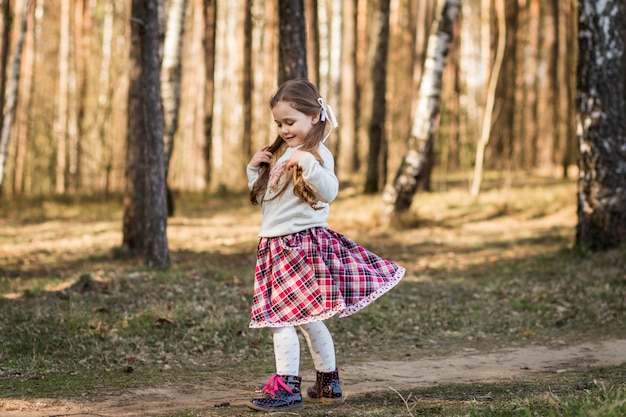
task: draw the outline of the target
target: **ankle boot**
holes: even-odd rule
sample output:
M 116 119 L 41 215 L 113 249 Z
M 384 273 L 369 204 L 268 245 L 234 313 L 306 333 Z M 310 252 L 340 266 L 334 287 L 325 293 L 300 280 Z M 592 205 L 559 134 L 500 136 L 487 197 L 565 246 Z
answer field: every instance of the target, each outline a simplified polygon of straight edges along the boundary
M 327 372 L 316 372 L 316 381 L 314 385 L 307 390 L 308 397 L 316 401 L 327 402 L 338 404 L 342 403 L 345 399 L 345 397 L 342 393 L 337 369 L 336 371 L 325 373 Z
M 265 394 L 262 397 L 253 399 L 246 405 L 250 408 L 259 411 L 270 412 L 278 412 L 286 410 L 301 409 L 303 406 L 301 391 L 301 378 L 297 376 L 285 375 L 273 375 L 261 391 Z

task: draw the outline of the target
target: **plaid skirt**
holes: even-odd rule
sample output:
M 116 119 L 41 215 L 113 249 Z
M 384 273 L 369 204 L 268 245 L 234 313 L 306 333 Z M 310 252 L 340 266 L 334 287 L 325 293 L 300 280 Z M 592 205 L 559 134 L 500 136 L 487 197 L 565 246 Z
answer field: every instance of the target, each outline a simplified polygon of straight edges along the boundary
M 294 326 L 327 319 L 338 313 L 340 317 L 348 316 L 362 309 L 396 285 L 406 273 L 404 268 L 382 258 L 359 245 L 347 237 L 330 229 L 318 227 L 308 229 L 289 235 L 271 238 L 261 238 L 258 247 L 250 328 Z

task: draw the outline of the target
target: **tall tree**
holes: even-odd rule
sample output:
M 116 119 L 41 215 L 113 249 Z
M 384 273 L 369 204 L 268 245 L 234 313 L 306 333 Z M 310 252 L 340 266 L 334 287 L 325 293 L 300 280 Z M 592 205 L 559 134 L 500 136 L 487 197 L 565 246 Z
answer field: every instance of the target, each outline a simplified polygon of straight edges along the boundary
M 213 117 L 213 106 L 215 86 L 215 60 L 216 44 L 217 0 L 206 0 L 202 2 L 204 24 L 205 30 L 203 38 L 206 82 L 204 96 L 204 136 L 205 142 L 204 147 L 205 177 L 205 182 L 208 187 L 211 183 L 212 177 Z
M 373 96 L 370 120 L 368 130 L 369 145 L 364 193 L 375 193 L 379 191 L 382 183 L 384 185 L 386 155 L 385 136 L 387 77 L 387 63 L 389 39 L 390 0 L 378 0 L 376 50 L 372 66 Z
M 164 141 L 166 179 L 174 144 L 174 139 L 179 123 L 180 94 L 182 71 L 182 47 L 185 30 L 185 14 L 187 6 L 187 0 L 171 0 L 168 7 L 162 67 L 161 68 L 161 83 L 164 117 L 164 126 L 165 130 Z
M 252 16 L 253 0 L 245 0 L 243 33 L 244 31 L 243 68 L 243 86 L 242 90 L 243 94 L 243 133 L 242 140 L 244 156 L 249 160 L 252 156 L 252 131 L 253 99 L 252 95 L 254 87 L 254 82 L 252 62 L 253 52 L 252 53 L 253 35 L 253 21 Z
M 115 8 L 115 3 L 111 2 L 104 3 L 104 13 L 101 26 L 102 34 L 99 77 L 97 92 L 97 111 L 95 121 L 96 132 L 102 148 L 102 163 L 105 171 L 104 176 L 104 195 L 107 199 L 111 189 L 111 178 L 114 158 L 112 146 L 108 140 L 108 132 L 110 128 L 107 123 L 112 112 L 112 106 L 113 86 L 111 82 L 111 70 L 114 16 Z
M 478 196 L 482 182 L 486 147 L 489 143 L 496 99 L 496 93 L 504 58 L 506 47 L 506 23 L 504 14 L 505 0 L 496 0 L 495 6 L 496 10 L 498 26 L 498 39 L 495 59 L 492 70 L 490 71 L 485 108 L 483 115 L 483 123 L 479 139 L 477 144 L 476 159 L 472 184 L 470 192 L 472 196 Z
M 428 168 L 429 155 L 433 146 L 436 121 L 439 113 L 441 94 L 442 75 L 453 34 L 453 28 L 460 11 L 460 0 L 446 0 L 444 4 L 437 24 L 433 26 L 433 31 L 429 39 L 426 59 L 424 63 L 411 135 L 408 141 L 408 148 L 392 184 L 387 186 L 383 195 L 383 203 L 382 216 L 385 221 L 390 221 L 394 215 L 409 210 L 423 174 Z
M 165 38 L 163 50 L 163 59 L 161 67 L 161 91 L 164 115 L 164 168 L 165 172 L 168 215 L 174 215 L 174 199 L 167 183 L 170 161 L 174 146 L 174 140 L 179 124 L 179 116 L 181 89 L 182 67 L 182 47 L 185 30 L 185 20 L 187 5 L 187 0 L 172 0 L 169 4 L 165 32 Z
M 342 177 L 356 171 L 358 154 L 356 144 L 357 131 L 356 116 L 358 109 L 356 74 L 356 49 L 357 5 L 355 0 L 344 1 L 342 10 L 343 24 L 341 67 L 340 119 L 339 150 L 337 154 L 337 169 Z
M 306 31 L 307 35 L 307 54 L 308 76 L 309 80 L 316 85 L 319 85 L 320 77 L 320 59 L 321 55 L 320 34 L 320 21 L 318 12 L 319 8 L 319 4 L 318 0 L 304 0 L 306 21 L 307 23 Z
M 88 63 L 90 58 L 90 43 L 92 31 L 92 12 L 87 0 L 77 0 L 75 7 L 75 52 L 77 85 L 76 110 L 76 120 L 75 124 L 76 128 L 75 139 L 76 150 L 75 155 L 75 165 L 71 167 L 72 181 L 71 185 L 75 187 L 75 191 L 81 188 L 82 184 L 82 158 L 83 150 L 82 139 L 86 130 L 84 125 L 87 100 Z
M 3 117 L 0 135 L 0 191 L 2 186 L 6 161 L 8 152 L 8 146 L 14 119 L 18 96 L 18 89 L 20 78 L 21 59 L 25 36 L 27 29 L 28 15 L 30 4 L 30 0 L 24 0 L 21 17 L 20 32 L 16 49 L 12 60 L 10 77 L 7 84 L 7 97 L 4 102 L 4 106 L 2 115 Z
M 159 3 L 155 0 L 132 0 L 131 36 L 131 77 L 129 89 L 129 115 L 127 171 L 127 188 L 125 204 L 123 248 L 134 250 L 140 254 L 147 265 L 162 268 L 169 268 L 169 253 L 166 234 L 167 218 L 163 133 L 164 125 L 160 83 L 160 56 L 161 44 L 159 18 Z
M 577 246 L 591 250 L 604 250 L 619 247 L 626 237 L 626 118 L 626 39 L 626 6 L 622 0 L 610 0 L 599 2 L 592 0 L 579 0 L 578 37 L 579 47 L 577 97 L 578 116 L 577 114 L 579 150 L 578 217 L 576 240 Z
M 70 23 L 70 0 L 61 0 L 60 11 L 61 18 L 60 23 L 59 51 L 58 56 L 58 87 L 56 107 L 55 134 L 57 140 L 56 157 L 56 164 L 55 187 L 56 192 L 61 194 L 66 192 L 67 179 L 68 131 L 69 89 Z
M 279 0 L 279 62 L 278 85 L 286 81 L 292 79 L 307 78 L 306 26 L 303 0 Z
M 11 1 L 3 1 L 1 5 L 2 21 L 0 60 L 0 109 L 4 108 L 6 84 L 6 75 L 10 53 L 11 35 L 13 24 L 13 19 L 11 5 Z

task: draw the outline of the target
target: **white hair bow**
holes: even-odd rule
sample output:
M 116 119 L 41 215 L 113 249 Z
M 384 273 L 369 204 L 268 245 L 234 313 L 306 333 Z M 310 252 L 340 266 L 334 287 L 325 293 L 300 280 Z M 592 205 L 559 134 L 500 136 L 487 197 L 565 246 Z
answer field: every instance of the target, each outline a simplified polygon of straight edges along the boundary
M 336 128 L 338 127 L 338 123 L 334 113 L 330 105 L 325 104 L 321 97 L 317 99 L 317 100 L 321 107 L 321 116 L 319 120 L 324 121 L 328 120 L 331 121 L 331 128 L 322 141 L 323 144 L 327 139 L 332 131 L 332 127 Z

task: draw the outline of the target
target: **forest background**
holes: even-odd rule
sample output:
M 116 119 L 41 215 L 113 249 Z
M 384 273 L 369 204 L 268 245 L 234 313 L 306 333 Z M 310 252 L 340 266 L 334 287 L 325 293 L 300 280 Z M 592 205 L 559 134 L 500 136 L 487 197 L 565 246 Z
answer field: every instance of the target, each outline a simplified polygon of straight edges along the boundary
M 2 192 L 5 197 L 15 195 L 91 194 L 105 196 L 124 192 L 130 40 L 129 23 L 131 2 L 120 0 L 31 0 L 20 72 L 19 98 L 9 146 Z M 168 172 L 168 187 L 180 191 L 241 191 L 246 187 L 245 166 L 252 152 L 273 140 L 275 130 L 267 102 L 277 85 L 278 27 L 277 0 L 235 0 L 226 2 L 189 0 L 185 7 L 183 40 L 179 45 L 182 63 L 179 119 Z M 485 158 L 485 168 L 511 172 L 534 170 L 561 177 L 572 176 L 577 154 L 574 101 L 576 60 L 574 1 L 505 0 L 506 48 L 495 98 L 493 125 Z M 329 142 L 336 154 L 340 180 L 361 184 L 367 167 L 368 125 L 377 109 L 372 106 L 372 81 L 380 15 L 377 1 L 306 1 L 308 78 L 318 85 L 322 95 L 337 113 L 341 127 Z M 445 178 L 456 173 L 466 174 L 472 170 L 483 121 L 488 82 L 497 47 L 499 26 L 496 4 L 489 0 L 463 1 L 442 81 L 440 120 L 432 159 L 434 168 Z M 381 189 L 398 167 L 409 138 L 428 37 L 440 12 L 435 0 L 390 0 L 388 61 L 383 156 L 378 185 Z M 20 21 L 24 0 L 3 1 L 3 56 L 4 69 L 19 39 Z M 206 22 L 214 12 L 215 25 Z M 213 68 L 214 80 L 207 76 Z M 207 132 L 207 117 L 212 128 Z
M 300 3 L 294 0 L 238 1 L 6 0 L 1 2 L 3 127 L 0 142 L 1 175 L 0 264 L 0 341 L 2 412 L 26 407 L 47 408 L 38 397 L 80 396 L 78 408 L 103 396 L 103 390 L 148 386 L 178 385 L 164 396 L 162 390 L 154 397 L 181 398 L 177 388 L 206 395 L 203 407 L 230 416 L 233 397 L 215 404 L 215 377 L 240 400 L 256 387 L 259 376 L 271 368 L 271 339 L 247 330 L 250 284 L 260 212 L 245 201 L 245 165 L 254 150 L 271 141 L 276 133 L 267 103 L 282 70 L 277 58 L 286 26 L 301 20 L 279 19 L 285 7 Z M 375 213 L 383 186 L 389 185 L 411 143 L 427 61 L 429 36 L 434 33 L 443 2 L 431 0 L 323 1 L 304 0 L 308 74 L 337 113 L 341 125 L 330 141 L 343 187 L 331 220 L 343 231 L 407 267 L 408 275 L 396 290 L 354 320 L 330 323 L 343 350 L 350 388 L 365 378 L 350 372 L 364 357 L 407 365 L 410 357 L 544 345 L 562 354 L 562 346 L 587 350 L 580 342 L 618 341 L 606 356 L 619 359 L 624 331 L 624 249 L 591 254 L 573 246 L 575 198 L 600 207 L 593 229 L 610 235 L 605 248 L 615 248 L 625 236 L 624 158 L 624 5 L 620 1 L 446 0 L 460 11 L 453 25 L 442 78 L 429 85 L 442 94 L 435 113 L 433 152 L 427 154 L 434 176 L 419 185 L 437 192 L 421 195 L 411 214 L 420 214 L 399 233 L 378 226 Z M 171 270 L 144 269 L 118 251 L 121 216 L 126 237 L 128 188 L 142 182 L 130 180 L 129 154 L 152 120 L 135 123 L 147 113 L 154 119 L 162 113 L 137 106 L 138 89 L 168 85 L 176 71 L 169 58 L 181 55 L 179 126 L 171 139 L 166 134 L 172 122 L 166 110 L 164 137 L 151 135 L 149 145 L 165 145 L 167 183 L 180 204 L 167 229 L 173 250 Z M 582 359 L 567 360 L 567 372 L 557 380 L 543 379 L 533 386 L 518 383 L 481 386 L 429 388 L 415 404 L 423 408 L 433 392 L 432 415 L 469 415 L 473 410 L 516 409 L 521 415 L 538 414 L 569 415 L 553 393 L 574 396 L 574 407 L 589 415 L 586 404 L 624 415 L 624 364 L 601 362 L 585 353 Z M 163 44 L 163 61 L 138 59 L 139 52 L 154 52 L 154 7 L 168 5 L 161 28 L 179 27 L 183 41 Z M 390 399 L 366 396 L 345 406 L 356 409 L 352 415 L 389 415 Z M 491 170 L 478 200 L 468 193 L 483 145 L 485 169 Z M 531 363 L 537 374 L 565 370 L 561 357 L 558 369 Z M 591 129 L 588 136 L 575 131 L 577 115 Z M 161 69 L 161 81 L 137 73 L 152 68 Z M 377 166 L 374 189 L 365 194 L 373 163 Z M 114 405 L 137 402 L 136 392 L 129 392 Z M 382 131 L 378 150 L 372 151 L 372 130 Z M 574 102 L 575 93 L 589 111 L 581 117 Z M 394 393 L 396 415 L 405 415 L 404 405 Z M 151 398 L 135 406 L 163 407 Z M 588 14 L 586 19 L 575 19 L 575 8 Z M 365 373 L 380 375 L 378 363 Z M 384 79 L 383 99 L 375 87 Z M 146 212 L 155 206 L 145 198 Z

